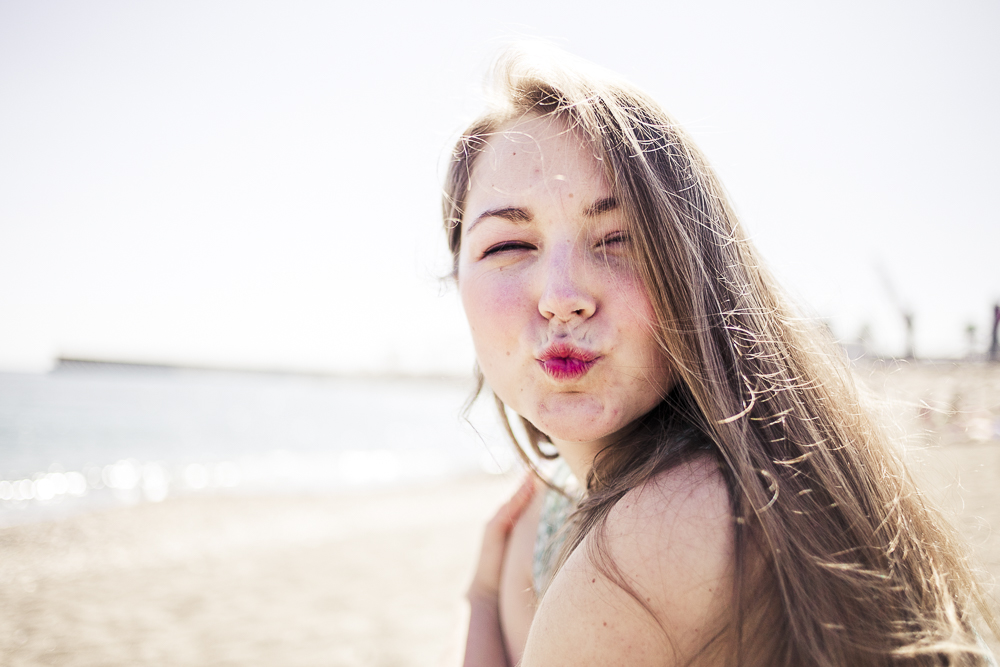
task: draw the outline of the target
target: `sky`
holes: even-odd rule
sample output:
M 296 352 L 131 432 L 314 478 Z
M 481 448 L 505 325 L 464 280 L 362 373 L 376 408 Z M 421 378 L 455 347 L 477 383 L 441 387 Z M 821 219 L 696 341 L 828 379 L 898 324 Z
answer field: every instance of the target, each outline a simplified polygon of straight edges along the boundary
M 59 356 L 227 367 L 332 372 L 466 373 L 475 358 L 456 292 L 445 277 L 450 268 L 439 217 L 441 181 L 450 144 L 484 107 L 482 85 L 490 62 L 511 40 L 540 38 L 618 73 L 651 93 L 689 130 L 720 174 L 747 229 L 778 278 L 811 317 L 824 318 L 842 341 L 853 341 L 866 326 L 876 351 L 894 355 L 905 351 L 900 305 L 914 311 L 917 355 L 959 357 L 969 352 L 968 325 L 976 325 L 976 346 L 985 347 L 994 302 L 1000 301 L 1000 211 L 993 201 L 1000 182 L 1000 4 L 994 1 L 682 2 L 473 3 L 197 2 L 0 2 L 0 371 L 46 371 Z

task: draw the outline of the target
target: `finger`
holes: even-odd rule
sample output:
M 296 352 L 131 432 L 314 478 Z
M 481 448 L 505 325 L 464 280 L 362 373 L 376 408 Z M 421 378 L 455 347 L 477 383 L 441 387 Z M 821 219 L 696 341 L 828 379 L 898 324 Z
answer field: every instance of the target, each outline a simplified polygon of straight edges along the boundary
M 535 485 L 533 476 L 529 474 L 521 485 L 509 500 L 503 505 L 499 509 L 491 523 L 495 523 L 498 529 L 505 533 L 511 529 L 527 506 L 535 491 Z
M 512 512 L 518 514 L 522 511 L 534 494 L 536 488 L 534 476 L 529 473 L 518 489 L 514 494 L 508 503 Z

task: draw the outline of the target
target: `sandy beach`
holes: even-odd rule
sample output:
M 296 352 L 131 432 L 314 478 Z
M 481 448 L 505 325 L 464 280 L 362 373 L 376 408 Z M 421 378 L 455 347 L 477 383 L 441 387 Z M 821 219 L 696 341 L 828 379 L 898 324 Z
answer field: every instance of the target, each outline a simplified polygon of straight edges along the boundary
M 478 527 L 516 480 L 483 476 L 432 487 L 337 498 L 278 497 L 181 499 L 76 517 L 60 522 L 13 527 L 0 531 L 0 651 L 5 665 L 435 665 L 446 662 L 459 641 L 456 630 L 462 619 L 461 595 L 475 555 Z
M 516 476 L 482 475 L 404 489 L 328 497 L 191 497 L 0 529 L 0 652 L 3 664 L 13 667 L 40 665 L 302 665 L 435 665 L 452 663 L 461 644 L 462 596 L 478 547 L 480 526 L 517 482 Z M 974 546 L 974 555 L 992 581 L 1000 572 L 1000 365 L 915 364 L 865 367 L 859 375 L 891 400 L 903 428 L 915 472 Z

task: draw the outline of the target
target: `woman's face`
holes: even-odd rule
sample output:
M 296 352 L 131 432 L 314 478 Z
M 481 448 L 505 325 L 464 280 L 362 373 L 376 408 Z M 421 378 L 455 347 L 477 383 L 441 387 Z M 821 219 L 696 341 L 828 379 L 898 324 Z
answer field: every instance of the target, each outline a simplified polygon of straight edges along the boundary
M 509 125 L 493 136 L 474 164 L 464 216 L 458 270 L 459 288 L 482 372 L 499 398 L 558 444 L 567 442 L 599 444 L 657 406 L 673 382 L 667 363 L 652 335 L 653 312 L 647 294 L 630 261 L 624 219 L 595 155 L 561 120 L 530 116 Z

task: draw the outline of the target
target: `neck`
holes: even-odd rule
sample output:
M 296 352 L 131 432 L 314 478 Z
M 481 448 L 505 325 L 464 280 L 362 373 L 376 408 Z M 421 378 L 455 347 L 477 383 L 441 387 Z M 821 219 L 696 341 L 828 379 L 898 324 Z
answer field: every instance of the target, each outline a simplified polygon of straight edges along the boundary
M 553 439 L 552 441 L 557 450 L 579 483 L 581 489 L 586 488 L 587 477 L 593 465 L 594 458 L 600 450 L 602 446 L 600 442 L 573 442 L 561 441 Z
M 639 419 L 614 433 L 594 441 L 582 442 L 564 441 L 549 437 L 551 441 L 568 466 L 580 485 L 581 489 L 586 490 L 587 477 L 591 470 L 595 459 L 598 453 L 614 441 L 626 436 L 637 426 Z

